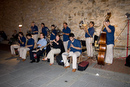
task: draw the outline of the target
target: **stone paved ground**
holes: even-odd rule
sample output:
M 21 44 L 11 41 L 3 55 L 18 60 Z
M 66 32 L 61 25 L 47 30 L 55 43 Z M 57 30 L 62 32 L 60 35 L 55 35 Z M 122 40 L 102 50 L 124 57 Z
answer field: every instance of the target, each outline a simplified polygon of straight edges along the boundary
M 61 66 L 57 65 L 56 62 L 53 66 L 49 66 L 49 63 L 47 62 L 40 61 L 39 63 L 35 63 L 31 64 L 28 62 L 30 61 L 28 57 L 27 61 L 23 62 L 15 57 L 10 57 L 10 53 L 5 51 L 0 51 L 0 87 L 130 87 L 130 75 L 126 74 L 123 74 L 115 72 L 107 71 L 93 68 L 94 63 L 90 66 L 84 71 L 83 72 L 77 71 L 74 73 L 71 72 L 71 68 L 67 69 L 65 69 Z M 98 72 L 99 76 L 95 76 Z

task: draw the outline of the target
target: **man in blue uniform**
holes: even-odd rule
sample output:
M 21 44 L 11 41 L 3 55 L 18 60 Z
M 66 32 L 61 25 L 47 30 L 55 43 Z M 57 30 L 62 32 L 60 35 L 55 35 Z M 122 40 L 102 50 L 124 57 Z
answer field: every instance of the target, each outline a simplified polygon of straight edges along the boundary
M 34 40 L 31 35 L 32 34 L 27 34 L 26 36 L 28 40 L 27 43 L 28 44 L 24 47 L 20 47 L 20 59 L 21 57 L 24 62 L 26 59 L 26 55 L 27 51 L 32 50 L 34 47 Z
M 63 42 L 65 50 L 66 51 L 67 51 L 67 47 L 69 38 L 69 34 L 71 33 L 71 29 L 66 25 L 68 25 L 65 21 L 63 24 L 63 28 L 64 27 L 62 31 L 63 33 Z
M 10 46 L 11 51 L 11 55 L 14 56 L 15 56 L 16 52 L 15 54 L 15 49 L 18 49 L 18 51 L 20 47 L 24 47 L 26 42 L 26 38 L 24 37 L 23 32 L 19 32 L 18 36 L 19 34 L 18 39 L 18 44 L 14 44 Z
M 44 23 L 41 23 L 42 33 L 44 33 L 45 37 L 47 37 L 47 32 L 49 31 L 48 27 L 46 27 Z
M 94 27 L 94 22 L 92 21 L 90 21 L 88 30 L 87 27 L 84 28 L 86 41 L 86 45 L 88 58 L 93 57 L 93 50 L 92 45 L 93 39 L 94 29 L 93 25 Z
M 66 52 L 62 53 L 62 57 L 64 62 L 65 67 L 63 68 L 69 68 L 70 66 L 70 65 L 67 59 L 68 56 L 72 56 L 73 63 L 72 64 L 72 72 L 75 72 L 77 68 L 77 57 L 80 56 L 81 52 L 82 52 L 81 45 L 80 41 L 76 39 L 75 38 L 73 33 L 71 33 L 69 34 L 69 38 L 70 40 L 68 42 L 68 47 L 67 48 L 68 50 Z
M 35 41 L 35 43 L 37 43 L 38 37 L 38 28 L 35 24 L 35 22 L 32 22 L 31 25 L 32 36 Z
M 50 39 L 51 41 L 55 39 L 56 37 L 57 31 L 55 29 L 55 25 L 51 25 L 52 32 L 51 33 Z
M 113 51 L 114 41 L 114 37 L 115 27 L 111 25 L 110 26 L 110 22 L 109 19 L 105 21 L 104 24 L 105 27 L 103 31 L 106 32 L 106 39 L 107 47 L 106 54 L 105 63 L 109 64 L 108 65 L 112 64 L 113 60 Z

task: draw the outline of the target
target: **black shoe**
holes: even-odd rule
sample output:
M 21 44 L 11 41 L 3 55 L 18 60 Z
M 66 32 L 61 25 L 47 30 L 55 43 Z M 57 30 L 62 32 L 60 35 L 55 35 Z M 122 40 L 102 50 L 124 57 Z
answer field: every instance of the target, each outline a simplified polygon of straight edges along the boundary
M 40 61 L 35 62 L 38 63 Z
M 29 63 L 31 63 L 35 62 L 35 60 L 33 60 Z

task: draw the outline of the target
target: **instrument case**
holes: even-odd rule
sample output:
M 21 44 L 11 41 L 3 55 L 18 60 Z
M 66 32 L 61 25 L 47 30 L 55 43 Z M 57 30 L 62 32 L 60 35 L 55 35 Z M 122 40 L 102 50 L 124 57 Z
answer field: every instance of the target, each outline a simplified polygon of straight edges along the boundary
M 89 66 L 89 62 L 87 61 L 83 61 L 78 64 L 78 70 L 80 71 L 82 71 L 87 70 L 85 69 Z

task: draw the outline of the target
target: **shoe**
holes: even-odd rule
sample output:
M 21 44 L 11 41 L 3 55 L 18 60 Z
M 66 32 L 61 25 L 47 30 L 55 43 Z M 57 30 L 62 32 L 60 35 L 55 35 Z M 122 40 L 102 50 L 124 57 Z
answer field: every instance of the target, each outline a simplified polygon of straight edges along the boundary
M 72 72 L 76 72 L 76 69 L 72 69 Z
M 15 57 L 15 54 L 11 54 L 12 57 Z
M 39 61 L 35 62 L 38 63 L 39 63 Z
M 35 60 L 33 60 L 29 63 L 31 63 L 35 62 Z
M 54 64 L 52 63 L 48 64 L 51 66 Z
M 19 59 L 22 59 L 20 56 Z
M 41 59 L 44 61 L 45 61 L 48 59 L 46 58 Z
M 70 68 L 70 66 L 66 66 L 64 67 L 65 69 Z
M 107 63 L 107 65 L 113 65 L 111 63 Z
M 22 59 L 23 63 L 26 59 Z

